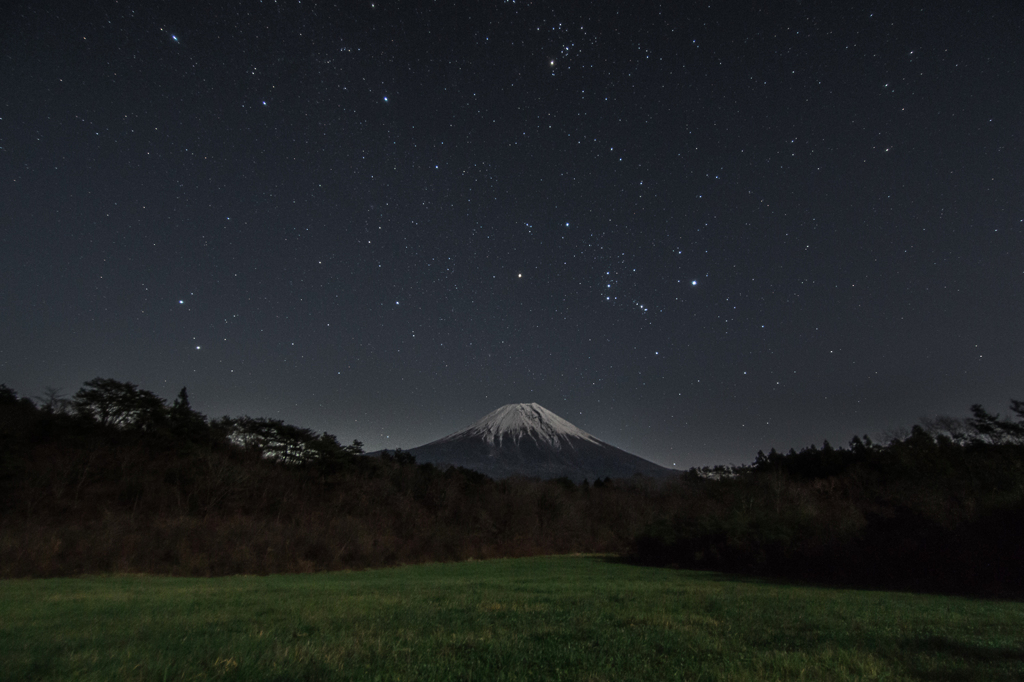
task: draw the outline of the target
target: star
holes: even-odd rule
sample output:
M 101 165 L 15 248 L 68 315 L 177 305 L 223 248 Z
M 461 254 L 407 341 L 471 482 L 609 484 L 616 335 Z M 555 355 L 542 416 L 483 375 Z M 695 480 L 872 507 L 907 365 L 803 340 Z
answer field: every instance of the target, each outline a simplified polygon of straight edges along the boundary
M 637 3 L 627 29 L 611 4 L 486 3 L 451 25 L 443 56 L 423 56 L 443 19 L 427 0 L 409 0 L 410 12 L 329 13 L 311 16 L 307 4 L 226 2 L 197 8 L 190 20 L 161 18 L 140 41 L 130 11 L 81 15 L 74 78 L 47 79 L 43 99 L 35 76 L 67 69 L 64 35 L 14 13 L 11 24 L 40 45 L 6 54 L 4 136 L 4 211 L 22 227 L 4 234 L 0 271 L 16 273 L 0 308 L 24 361 L 6 367 L 3 381 L 37 393 L 52 350 L 68 358 L 108 357 L 115 378 L 144 383 L 139 366 L 175 376 L 204 359 L 193 336 L 216 322 L 227 331 L 210 352 L 245 361 L 262 397 L 196 374 L 196 396 L 243 410 L 291 411 L 346 439 L 377 436 L 352 427 L 352 415 L 370 410 L 409 447 L 428 440 L 415 426 L 453 418 L 455 401 L 407 401 L 416 391 L 439 390 L 460 396 L 462 417 L 519 399 L 507 389 L 529 383 L 540 404 L 556 395 L 626 431 L 624 415 L 607 405 L 628 393 L 634 414 L 661 415 L 666 387 L 699 386 L 670 407 L 691 413 L 692 423 L 630 433 L 641 454 L 665 457 L 676 446 L 683 468 L 706 456 L 742 462 L 760 447 L 791 446 L 911 423 L 932 404 L 951 410 L 1012 394 L 1017 365 L 1005 339 L 1024 335 L 1024 317 L 986 315 L 968 303 L 986 283 L 1021 283 L 1022 217 L 1016 158 L 1015 62 L 997 58 L 1016 49 L 1024 3 L 995 20 L 983 11 L 941 31 L 913 32 L 912 12 L 892 12 L 880 23 L 855 10 L 808 11 L 791 29 L 750 36 L 725 7 L 703 2 L 709 32 Z M 808 365 L 783 400 L 764 406 L 769 387 L 756 384 L 737 398 L 728 387 L 739 359 L 752 361 L 745 380 Z M 878 384 L 904 373 L 913 379 L 894 411 L 846 410 L 857 401 L 895 402 L 852 376 L 862 363 L 883 362 Z M 340 359 L 362 369 L 349 391 L 329 395 L 317 376 Z M 717 427 L 721 411 L 749 420 L 770 410 L 772 428 L 742 436 Z M 317 341 L 287 375 L 271 371 L 292 334 Z M 831 421 L 812 397 L 833 384 L 852 387 Z M 906 60 L 870 59 L 854 38 L 866 30 Z M 825 343 L 840 337 L 859 350 L 856 368 L 841 364 Z M 188 316 L 162 304 L 188 284 Z M 764 99 L 771 118 L 745 115 L 751 97 Z M 654 354 L 663 376 L 633 379 Z M 883 349 L 870 332 L 890 325 L 894 344 Z M 951 315 L 917 302 L 941 293 Z M 89 363 L 53 380 L 72 387 Z M 684 358 L 699 358 L 703 380 L 692 379 Z M 820 319 L 832 320 L 832 334 L 811 332 Z M 952 18 L 939 11 L 928 19 L 938 27 Z M 963 373 L 959 386 L 934 378 Z M 146 288 L 125 286 L 145 272 Z M 519 289 L 496 281 L 510 272 Z M 729 64 L 766 64 L 751 72 Z

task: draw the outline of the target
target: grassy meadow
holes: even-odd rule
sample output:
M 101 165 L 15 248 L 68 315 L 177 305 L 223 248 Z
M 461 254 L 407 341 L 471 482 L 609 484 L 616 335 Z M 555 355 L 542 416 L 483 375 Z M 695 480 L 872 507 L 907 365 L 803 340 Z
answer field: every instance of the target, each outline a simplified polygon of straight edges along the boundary
M 632 566 L 585 555 L 409 566 L 357 572 L 211 578 L 120 576 L 0 581 L 0 680 L 196 680 L 861 680 L 1024 680 L 1024 604 L 1019 602 L 785 585 L 731 579 L 718 574 Z

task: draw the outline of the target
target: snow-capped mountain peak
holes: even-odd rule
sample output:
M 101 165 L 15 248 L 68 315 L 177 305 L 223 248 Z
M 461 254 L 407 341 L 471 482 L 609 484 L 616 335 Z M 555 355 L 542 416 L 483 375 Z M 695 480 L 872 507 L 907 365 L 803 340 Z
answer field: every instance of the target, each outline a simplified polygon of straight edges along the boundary
M 536 403 L 517 403 L 503 406 L 488 414 L 464 430 L 450 435 L 442 440 L 447 441 L 470 437 L 480 438 L 492 445 L 499 446 L 506 442 L 518 444 L 521 440 L 526 439 L 560 450 L 564 446 L 572 447 L 573 441 L 582 440 L 590 443 L 601 444 L 598 439 Z
M 494 478 L 521 476 L 544 478 L 569 478 L 576 481 L 631 477 L 638 474 L 659 477 L 669 474 L 669 470 L 603 442 L 536 403 L 520 403 L 500 407 L 465 429 L 411 450 L 411 454 L 419 461 L 442 467 L 455 466 L 478 471 Z

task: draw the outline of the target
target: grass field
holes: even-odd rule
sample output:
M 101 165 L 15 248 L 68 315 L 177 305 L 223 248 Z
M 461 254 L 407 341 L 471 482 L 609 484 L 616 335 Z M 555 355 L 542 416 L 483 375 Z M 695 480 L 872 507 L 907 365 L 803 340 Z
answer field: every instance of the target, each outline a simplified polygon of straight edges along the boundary
M 714 574 L 621 565 L 595 557 L 547 557 L 414 566 L 351 573 L 215 578 L 108 577 L 1 581 L 0 591 L 0 679 L 297 680 L 1024 680 L 1024 603 L 909 594 L 800 587 L 729 579 Z

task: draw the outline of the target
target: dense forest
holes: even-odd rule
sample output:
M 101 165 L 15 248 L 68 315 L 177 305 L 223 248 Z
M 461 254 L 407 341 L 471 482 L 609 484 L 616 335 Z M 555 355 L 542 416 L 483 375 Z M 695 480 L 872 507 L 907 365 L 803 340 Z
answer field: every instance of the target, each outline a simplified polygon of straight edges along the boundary
M 33 401 L 0 384 L 0 578 L 119 572 L 201 575 L 331 570 L 411 563 L 572 552 L 612 553 L 630 561 L 835 584 L 1007 595 L 1024 595 L 1024 406 L 1013 400 L 1007 419 L 974 405 L 969 419 L 937 418 L 881 443 L 855 436 L 847 447 L 813 446 L 798 451 L 759 453 L 751 465 L 692 469 L 666 482 L 643 478 L 583 482 L 514 478 L 497 481 L 470 470 L 419 464 L 402 450 L 366 457 L 358 441 L 344 446 L 333 436 L 262 417 L 209 418 L 193 409 L 184 388 L 172 403 L 131 383 L 97 378 L 67 398 L 52 389 Z

